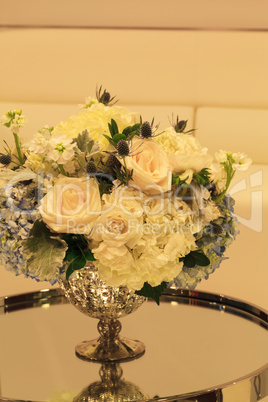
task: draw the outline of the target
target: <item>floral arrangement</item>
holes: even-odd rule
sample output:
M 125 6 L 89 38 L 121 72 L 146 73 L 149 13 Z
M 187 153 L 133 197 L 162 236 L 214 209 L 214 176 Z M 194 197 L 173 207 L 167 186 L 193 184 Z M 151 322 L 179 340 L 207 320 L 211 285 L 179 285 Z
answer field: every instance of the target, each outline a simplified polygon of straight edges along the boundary
M 15 143 L 14 149 L 5 142 L 5 153 L 0 154 L 0 178 L 2 186 L 0 192 L 1 264 L 17 275 L 21 274 L 35 279 L 54 283 L 60 278 L 68 278 L 77 270 L 85 267 L 88 261 L 93 261 L 97 268 L 101 279 L 111 286 L 125 285 L 139 294 L 154 298 L 158 303 L 160 295 L 166 286 L 188 287 L 193 289 L 200 280 L 209 276 L 221 262 L 225 249 L 234 239 L 238 232 L 237 223 L 233 215 L 233 201 L 226 193 L 236 170 L 246 170 L 251 162 L 245 154 L 220 151 L 215 157 L 218 164 L 214 166 L 212 157 L 200 144 L 192 130 L 187 131 L 187 121 L 176 119 L 169 128 L 161 131 L 153 122 L 143 121 L 142 117 L 116 105 L 109 92 L 100 88 L 96 93 L 96 98 L 88 98 L 80 113 L 53 127 L 43 127 L 28 141 L 22 142 L 18 130 L 27 122 L 21 110 L 7 111 L 0 122 L 12 131 Z

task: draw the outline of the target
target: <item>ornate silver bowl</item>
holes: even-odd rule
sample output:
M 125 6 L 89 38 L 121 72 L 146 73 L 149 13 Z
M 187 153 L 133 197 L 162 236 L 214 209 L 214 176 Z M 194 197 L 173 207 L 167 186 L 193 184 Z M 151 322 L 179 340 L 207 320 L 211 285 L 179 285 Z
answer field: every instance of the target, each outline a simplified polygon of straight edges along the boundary
M 136 295 L 134 291 L 130 291 L 126 286 L 113 287 L 107 286 L 104 282 L 100 280 L 97 269 L 93 263 L 89 263 L 86 268 L 75 271 L 73 275 L 67 280 L 58 281 L 69 301 L 81 312 L 91 317 L 100 319 L 97 327 L 100 334 L 99 338 L 88 341 L 84 341 L 76 346 L 75 351 L 77 356 L 85 360 L 104 362 L 126 361 L 141 356 L 145 350 L 145 346 L 142 342 L 124 337 L 118 334 L 121 330 L 121 324 L 118 318 L 123 317 L 135 311 L 145 301 L 144 297 Z

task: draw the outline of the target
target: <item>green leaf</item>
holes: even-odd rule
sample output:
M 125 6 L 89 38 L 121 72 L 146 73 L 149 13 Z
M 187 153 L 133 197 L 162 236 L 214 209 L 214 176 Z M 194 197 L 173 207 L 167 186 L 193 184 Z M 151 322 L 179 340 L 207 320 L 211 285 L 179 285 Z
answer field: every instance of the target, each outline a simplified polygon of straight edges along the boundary
M 193 268 L 197 265 L 198 266 L 207 266 L 210 264 L 210 260 L 209 259 L 203 252 L 199 250 L 194 250 L 196 251 L 192 251 L 188 254 L 180 259 L 180 261 L 183 261 L 185 267 L 189 268 Z
M 59 274 L 59 269 L 63 264 L 63 262 L 67 248 L 66 243 L 48 229 L 44 222 L 40 221 L 35 221 L 28 238 L 23 244 L 22 248 L 22 252 L 27 261 L 27 273 L 37 276 L 42 281 L 44 280 L 51 281 L 55 280 Z
M 210 260 L 209 259 L 205 254 L 200 251 L 193 251 L 191 253 L 193 257 L 194 256 L 196 263 L 196 265 L 201 266 L 206 266 L 210 264 Z
M 111 145 L 116 146 L 116 143 L 112 138 L 105 134 L 102 135 L 108 140 Z
M 124 134 L 127 136 L 132 132 L 132 126 L 128 126 L 124 128 L 122 132 Z
M 189 267 L 187 268 L 192 268 L 195 267 L 196 263 L 196 262 L 195 258 L 191 255 L 191 253 L 185 256 L 183 262 L 184 260 L 184 266 Z
M 70 279 L 69 278 L 73 273 L 74 272 L 75 272 L 73 269 L 71 265 L 69 265 L 66 271 L 66 280 Z
M 137 131 L 133 131 L 128 135 L 127 139 L 128 137 L 128 140 L 130 140 L 135 136 L 137 135 L 138 137 L 138 135 Z
M 105 180 L 98 178 L 99 188 L 100 196 L 102 196 L 104 194 L 110 194 L 114 186 L 112 182 L 109 182 Z
M 89 140 L 89 135 L 87 130 L 83 130 L 81 134 L 80 132 L 75 140 L 77 144 L 77 147 L 83 152 L 87 151 L 86 150 L 86 145 Z
M 200 171 L 193 174 L 193 178 L 197 183 L 200 187 L 200 185 L 205 186 L 209 184 L 210 183 L 210 179 L 211 173 L 208 168 L 205 168 Z
M 69 265 L 66 271 L 66 278 L 67 280 L 74 271 L 83 268 L 86 264 L 87 261 L 95 261 L 94 255 L 88 247 L 88 243 L 86 238 L 82 235 L 78 234 L 65 234 L 63 237 L 64 241 L 67 243 L 68 247 L 65 258 L 64 260 L 69 262 Z
M 183 180 L 181 180 L 180 176 L 178 174 L 174 173 L 172 175 L 172 185 L 175 185 L 175 187 L 179 187 L 184 185 L 185 183 L 186 185 L 186 180 L 187 182 L 188 177 Z
M 159 285 L 155 287 L 153 287 L 147 282 L 145 282 L 143 288 L 138 291 L 134 292 L 138 295 L 153 299 L 159 306 L 160 301 L 160 297 L 163 292 L 167 287 L 167 282 L 163 282 Z
M 86 264 L 87 260 L 86 259 L 83 255 L 80 254 L 80 255 L 77 254 L 73 260 L 70 263 L 66 271 L 66 279 L 68 280 L 71 274 L 77 270 L 81 269 L 82 267 L 83 269 Z
M 141 123 L 136 123 L 136 124 L 132 126 L 132 131 L 138 131 L 140 129 L 141 125 Z
M 136 135 L 138 135 L 137 131 L 140 129 L 140 125 L 142 124 L 138 123 L 132 126 L 128 126 L 121 132 L 126 135 L 128 139 L 130 139 Z
M 91 250 L 88 250 L 85 254 L 85 256 L 88 262 L 89 261 L 96 261 L 96 259 L 93 254 Z
M 108 123 L 109 130 L 112 137 L 115 137 L 113 136 L 119 133 L 119 132 L 117 124 L 115 120 L 113 119 L 111 119 L 111 123 Z
M 116 144 L 121 140 L 125 140 L 128 138 L 124 135 L 126 134 L 116 134 L 113 136 L 113 140 Z

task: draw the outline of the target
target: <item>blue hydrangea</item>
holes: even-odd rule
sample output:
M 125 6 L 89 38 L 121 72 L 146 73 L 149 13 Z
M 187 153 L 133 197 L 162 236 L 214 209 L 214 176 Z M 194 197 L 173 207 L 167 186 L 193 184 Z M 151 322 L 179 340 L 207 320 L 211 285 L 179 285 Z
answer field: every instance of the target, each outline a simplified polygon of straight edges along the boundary
M 234 240 L 239 231 L 237 227 L 238 223 L 233 214 L 235 201 L 232 197 L 226 196 L 218 206 L 220 210 L 221 216 L 203 229 L 204 230 L 196 235 L 196 242 L 198 249 L 204 253 L 210 259 L 210 264 L 204 267 L 196 266 L 192 268 L 184 267 L 180 273 L 169 286 L 184 288 L 188 287 L 192 291 L 202 279 L 207 280 L 212 273 L 218 268 L 223 260 L 225 260 L 224 253 L 226 249 Z M 215 230 L 215 227 L 221 230 Z
M 0 262 L 7 270 L 12 272 L 16 275 L 23 274 L 27 277 L 29 276 L 26 270 L 26 263 L 21 250 L 23 240 L 27 239 L 30 231 L 36 219 L 40 217 L 37 207 L 38 203 L 37 194 L 37 185 L 32 181 L 28 181 L 26 182 L 19 182 L 11 186 L 5 185 L 0 191 Z

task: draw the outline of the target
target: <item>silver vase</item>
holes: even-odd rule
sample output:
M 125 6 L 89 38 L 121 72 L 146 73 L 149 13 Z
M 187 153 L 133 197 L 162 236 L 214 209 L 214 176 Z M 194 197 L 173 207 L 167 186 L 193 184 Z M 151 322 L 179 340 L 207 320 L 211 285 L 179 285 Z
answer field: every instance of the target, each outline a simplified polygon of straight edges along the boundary
M 75 271 L 69 279 L 61 281 L 59 283 L 69 301 L 81 312 L 91 317 L 99 319 L 97 327 L 100 334 L 99 338 L 88 341 L 84 341 L 76 346 L 75 351 L 77 356 L 85 360 L 103 362 L 109 362 L 124 361 L 139 357 L 145 352 L 145 346 L 142 342 L 123 337 L 119 333 L 121 329 L 121 324 L 118 318 L 123 317 L 135 311 L 145 301 L 144 297 L 136 295 L 134 291 L 130 291 L 126 286 L 113 287 L 107 286 L 104 282 L 100 280 L 97 269 L 93 263 L 88 263 L 87 267 L 80 270 Z

